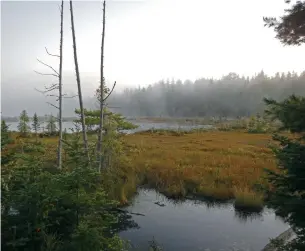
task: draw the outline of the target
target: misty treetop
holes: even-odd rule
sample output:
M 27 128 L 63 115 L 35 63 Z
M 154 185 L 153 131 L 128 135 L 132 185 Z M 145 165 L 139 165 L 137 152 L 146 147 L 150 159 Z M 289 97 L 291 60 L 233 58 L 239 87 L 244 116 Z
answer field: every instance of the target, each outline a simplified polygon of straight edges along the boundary
M 198 79 L 194 82 L 187 80 L 183 82 L 180 80 L 162 80 L 154 84 L 147 87 L 126 89 L 121 93 L 114 93 L 109 99 L 109 105 L 119 107 L 119 112 L 126 116 L 162 116 L 185 117 L 198 117 L 213 116 L 230 117 L 249 116 L 258 113 L 262 113 L 266 107 L 262 98 L 272 98 L 280 101 L 288 97 L 293 94 L 301 95 L 305 95 L 305 71 L 301 74 L 294 73 L 277 73 L 273 76 L 267 76 L 263 71 L 251 78 L 240 76 L 234 73 L 231 73 L 218 80 L 205 78 Z

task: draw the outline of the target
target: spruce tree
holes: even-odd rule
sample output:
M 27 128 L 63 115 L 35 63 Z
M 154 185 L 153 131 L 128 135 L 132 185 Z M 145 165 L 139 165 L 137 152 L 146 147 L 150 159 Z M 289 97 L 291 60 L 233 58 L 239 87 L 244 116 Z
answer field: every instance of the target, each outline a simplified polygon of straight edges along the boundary
M 274 119 L 281 121 L 283 126 L 282 129 L 290 130 L 293 133 L 297 133 L 292 138 L 276 135 L 273 138 L 279 142 L 280 147 L 275 148 L 274 151 L 279 163 L 277 172 L 268 170 L 268 178 L 274 189 L 269 194 L 269 198 L 268 202 L 275 210 L 279 214 L 290 224 L 297 236 L 292 242 L 282 247 L 282 250 L 305 250 L 305 135 L 305 98 L 293 95 L 281 102 L 269 99 L 264 100 L 268 108 L 267 113 Z M 284 45 L 300 45 L 305 43 L 305 1 L 297 1 L 285 10 L 285 14 L 278 19 L 274 18 L 263 18 L 267 26 L 273 27 L 276 33 L 276 38 L 280 40 Z M 286 3 L 290 4 L 291 0 L 286 0 Z
M 13 154 L 13 152 L 11 151 L 7 151 L 7 145 L 13 142 L 12 138 L 10 137 L 9 130 L 8 132 L 9 127 L 3 119 L 1 122 L 1 164 L 2 166 L 6 164 L 10 161 Z
M 282 216 L 285 220 L 293 229 L 297 236 L 295 240 L 285 246 L 285 250 L 305 250 L 305 164 L 305 105 L 305 98 L 292 95 L 291 97 L 281 102 L 268 99 L 264 99 L 267 106 L 266 113 L 274 119 L 278 120 L 283 124 L 282 129 L 289 130 L 293 133 L 295 133 L 294 137 L 290 138 L 278 135 L 274 135 L 274 139 L 278 142 L 280 146 L 273 149 L 278 162 L 278 170 L 275 171 L 267 170 L 269 183 L 272 184 L 273 189 L 267 192 L 268 196 L 267 204 L 275 209 L 276 213 Z
M 274 18 L 275 17 L 269 18 L 264 18 L 266 26 L 274 28 L 276 34 L 276 38 L 280 40 L 284 45 L 300 45 L 305 43 L 305 1 L 297 1 L 290 6 L 290 7 L 285 9 L 285 14 L 278 19 Z M 284 0 L 288 5 L 292 2 L 289 0 Z
M 38 117 L 36 113 L 35 112 L 32 120 L 33 121 L 32 125 L 32 129 L 35 133 L 36 141 L 37 141 L 38 132 L 40 129 L 40 122 Z
M 55 135 L 57 131 L 56 119 L 55 118 L 53 115 L 50 115 L 47 122 L 47 130 L 50 136 L 51 135 Z
M 11 141 L 9 136 L 9 132 L 8 131 L 9 127 L 3 119 L 1 122 L 1 150 L 3 150 L 7 144 Z
M 19 120 L 18 129 L 22 136 L 25 137 L 27 136 L 30 131 L 30 126 L 28 124 L 30 121 L 30 119 L 26 111 L 27 110 L 23 110 L 20 115 Z

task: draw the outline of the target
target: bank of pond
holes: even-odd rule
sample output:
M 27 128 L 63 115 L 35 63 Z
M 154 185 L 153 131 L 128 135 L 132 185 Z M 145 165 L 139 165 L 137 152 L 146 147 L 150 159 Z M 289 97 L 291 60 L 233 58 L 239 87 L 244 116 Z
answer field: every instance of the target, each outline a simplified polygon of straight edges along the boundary
M 268 243 L 270 238 L 274 238 L 289 228 L 280 218 L 275 216 L 272 210 L 264 207 L 264 196 L 263 189 L 272 189 L 266 181 L 264 168 L 275 170 L 277 164 L 270 146 L 272 142 L 272 135 L 265 133 L 250 133 L 240 130 L 225 131 L 211 130 L 211 126 L 186 126 L 187 130 L 178 126 L 159 123 L 154 124 L 141 122 L 136 130 L 127 132 L 122 138 L 123 149 L 129 161 L 118 167 L 120 175 L 124 178 L 124 183 L 118 184 L 119 190 L 115 189 L 114 197 L 121 202 L 121 207 L 130 217 L 130 224 L 125 224 L 120 233 L 121 238 L 130 240 L 134 250 L 147 250 L 147 243 L 153 239 L 165 250 L 261 250 Z M 56 136 L 41 139 L 47 146 L 50 155 L 55 156 L 57 140 Z

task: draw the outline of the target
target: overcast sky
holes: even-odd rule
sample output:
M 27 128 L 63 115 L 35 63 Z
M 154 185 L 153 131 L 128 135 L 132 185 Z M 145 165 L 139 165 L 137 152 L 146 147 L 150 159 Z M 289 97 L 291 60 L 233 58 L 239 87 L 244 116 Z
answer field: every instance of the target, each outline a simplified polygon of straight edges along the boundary
M 273 74 L 278 71 L 293 71 L 300 72 L 304 70 L 304 64 L 303 60 L 304 47 L 284 47 L 279 41 L 274 38 L 275 34 L 272 29 L 264 27 L 263 16 L 280 16 L 287 5 L 281 0 L 220 0 L 216 1 L 206 0 L 158 0 L 114 1 L 108 0 L 106 11 L 105 64 L 105 74 L 108 84 L 116 80 L 120 89 L 129 86 L 146 86 L 164 78 L 196 79 L 202 77 L 213 77 L 217 78 L 232 72 L 247 75 L 253 75 L 263 69 L 267 74 Z M 54 1 L 1 1 L 1 65 L 2 89 L 6 84 L 5 89 L 23 85 L 23 89 L 29 88 L 22 83 L 25 78 L 35 82 L 39 78 L 32 70 L 47 70 L 36 61 L 36 57 L 57 67 L 57 59 L 47 56 L 43 47 L 47 46 L 50 52 L 57 53 L 59 46 L 59 28 L 60 17 L 59 6 L 60 2 Z M 98 85 L 100 61 L 100 55 L 102 8 L 101 1 L 74 1 L 74 12 L 77 44 L 81 77 L 89 76 L 93 77 L 92 84 L 86 87 L 92 90 Z M 63 68 L 66 75 L 74 75 L 74 68 L 72 49 L 71 28 L 69 8 L 69 2 L 65 0 L 64 37 L 64 49 Z M 73 81 L 66 84 L 75 89 L 76 85 Z M 28 91 L 33 92 L 32 86 Z

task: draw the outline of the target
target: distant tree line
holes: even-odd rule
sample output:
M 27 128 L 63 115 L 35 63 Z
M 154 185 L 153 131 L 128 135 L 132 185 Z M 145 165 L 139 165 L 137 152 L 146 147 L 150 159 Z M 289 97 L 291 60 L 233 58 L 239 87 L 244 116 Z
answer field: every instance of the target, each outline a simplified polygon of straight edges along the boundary
M 28 137 L 31 132 L 34 132 L 37 140 L 38 134 L 38 133 L 42 131 L 43 132 L 38 135 L 43 136 L 53 136 L 58 134 L 57 123 L 58 118 L 57 120 L 52 114 L 47 116 L 46 114 L 45 119 L 45 121 L 43 121 L 38 117 L 36 113 L 34 113 L 33 118 L 30 118 L 26 110 L 23 110 L 20 114 L 19 118 L 19 122 L 17 128 L 19 132 L 21 137 Z M 5 124 L 5 119 L 1 121 Z M 46 126 L 43 125 L 44 122 L 46 122 Z
M 157 117 L 161 116 L 180 117 L 207 117 L 211 116 L 230 117 L 249 116 L 258 113 L 262 113 L 266 107 L 262 98 L 271 98 L 279 101 L 283 100 L 293 94 L 305 95 L 305 71 L 301 74 L 294 73 L 276 73 L 273 77 L 269 77 L 262 71 L 252 78 L 240 76 L 235 73 L 231 73 L 218 80 L 203 78 L 197 80 L 193 82 L 189 80 L 183 82 L 180 80 L 162 80 L 145 88 L 132 88 L 126 89 L 121 93 L 114 93 L 109 100 L 109 104 L 118 108 L 119 112 L 126 116 L 150 116 Z

